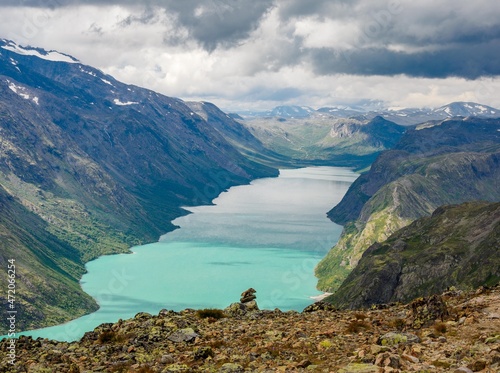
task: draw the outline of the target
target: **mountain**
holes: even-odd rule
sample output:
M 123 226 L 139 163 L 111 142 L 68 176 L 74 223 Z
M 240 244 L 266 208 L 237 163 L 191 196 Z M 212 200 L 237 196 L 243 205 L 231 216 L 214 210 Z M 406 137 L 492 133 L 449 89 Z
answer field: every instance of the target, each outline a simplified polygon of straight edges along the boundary
M 306 106 L 278 106 L 272 110 L 259 112 L 241 112 L 242 119 L 251 120 L 257 118 L 266 118 L 270 120 L 281 118 L 281 120 L 294 119 L 308 119 L 322 117 L 328 117 L 332 119 L 338 118 L 371 119 L 375 117 L 380 116 L 399 125 L 410 126 L 419 124 L 430 121 L 438 121 L 450 118 L 461 117 L 500 118 L 500 110 L 486 105 L 472 102 L 455 102 L 436 108 L 384 108 L 381 102 L 370 102 L 372 101 L 360 105 L 323 107 L 316 110 Z
M 222 191 L 233 185 L 247 183 L 256 177 L 277 176 L 278 170 L 247 158 L 239 149 L 258 153 L 263 145 L 238 123 L 224 115 L 213 105 L 203 104 L 217 120 L 206 120 L 181 100 L 164 96 L 149 90 L 122 83 L 94 68 L 82 64 L 72 57 L 58 52 L 18 46 L 13 41 L 0 40 L 0 183 L 7 206 L 23 216 L 22 222 L 13 212 L 8 220 L 3 219 L 0 228 L 13 242 L 10 250 L 19 257 L 34 257 L 34 262 L 26 261 L 18 266 L 19 286 L 29 288 L 30 292 L 20 292 L 16 300 L 23 308 L 36 303 L 40 317 L 27 319 L 26 326 L 35 327 L 55 322 L 50 315 L 56 314 L 77 316 L 96 308 L 77 287 L 77 282 L 84 270 L 83 263 L 100 255 L 125 251 L 134 244 L 156 241 L 160 235 L 175 228 L 171 223 L 173 219 L 187 212 L 180 207 L 208 203 Z M 68 283 L 73 287 L 65 295 L 69 302 L 49 303 L 49 292 Z M 52 261 L 48 268 L 44 256 L 31 254 L 43 251 L 45 246 Z M 7 251 L 1 251 L 0 263 L 10 259 Z M 38 226 L 36 236 L 25 227 Z M 38 237 L 44 237 L 44 246 L 38 246 Z M 66 305 L 71 301 L 76 305 L 72 308 Z
M 290 159 L 282 155 L 276 153 L 266 148 L 261 141 L 256 138 L 245 126 L 236 120 L 238 118 L 225 113 L 213 104 L 206 102 L 186 102 L 186 104 L 191 110 L 202 118 L 229 143 L 237 149 L 242 154 L 248 158 L 264 164 L 273 165 L 282 164 L 287 165 L 290 161 Z
M 272 110 L 269 114 L 269 116 L 287 118 L 306 118 L 310 116 L 314 111 L 312 108 L 304 106 L 278 106 Z
M 405 127 L 397 125 L 380 117 L 375 117 L 370 119 L 362 118 L 334 118 L 321 114 L 315 114 L 306 120 L 302 119 L 264 118 L 241 121 L 243 125 L 269 149 L 278 154 L 293 159 L 298 163 L 330 164 L 335 165 L 356 166 L 362 168 L 369 165 L 380 151 L 393 147 L 405 131 Z
M 466 118 L 447 120 L 433 124 L 429 123 L 407 131 L 393 149 L 381 153 L 368 172 L 360 176 L 351 186 L 341 202 L 329 212 L 329 217 L 335 222 L 344 226 L 344 230 L 338 242 L 316 268 L 320 289 L 331 291 L 336 290 L 352 269 L 356 266 L 364 251 L 375 242 L 382 242 L 399 229 L 421 217 L 428 216 L 441 205 L 454 204 L 475 200 L 500 201 L 500 119 Z
M 327 114 L 333 117 L 346 118 L 361 116 L 366 114 L 366 111 L 358 110 L 352 108 L 350 107 L 337 106 L 333 107 L 323 107 L 318 109 L 317 112 L 323 114 Z
M 414 108 L 394 110 L 386 110 L 378 114 L 389 120 L 402 125 L 413 125 L 423 123 L 429 121 L 443 120 L 447 118 L 460 117 L 500 118 L 500 110 L 492 107 L 471 102 L 454 102 L 438 108 L 432 109 L 418 109 Z
M 373 305 L 395 302 L 407 302 L 419 297 L 439 294 L 451 287 L 462 290 L 471 290 L 481 286 L 493 286 L 500 282 L 500 203 L 470 202 L 459 205 L 440 207 L 431 216 L 418 219 L 408 226 L 397 231 L 384 242 L 371 245 L 364 253 L 358 264 L 336 292 L 327 299 L 338 307 L 356 309 L 369 307 Z
M 288 105 L 282 105 L 276 107 L 271 110 L 263 111 L 242 111 L 237 113 L 237 115 L 245 119 L 250 118 L 264 118 L 262 117 L 275 118 L 289 119 L 298 118 L 307 118 L 316 111 L 308 106 Z

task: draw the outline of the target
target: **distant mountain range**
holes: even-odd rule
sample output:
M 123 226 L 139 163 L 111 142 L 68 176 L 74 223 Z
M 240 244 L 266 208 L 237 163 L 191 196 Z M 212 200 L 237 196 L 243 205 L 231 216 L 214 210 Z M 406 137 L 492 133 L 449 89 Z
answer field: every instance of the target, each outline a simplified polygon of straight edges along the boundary
M 423 124 L 407 131 L 393 148 L 381 153 L 368 172 L 360 176 L 351 186 L 341 202 L 330 211 L 329 216 L 333 221 L 344 226 L 344 230 L 337 244 L 320 263 L 316 269 L 320 288 L 324 290 L 335 291 L 342 283 L 351 270 L 355 268 L 366 249 L 376 242 L 382 242 L 399 229 L 422 217 L 429 216 L 437 208 L 443 205 L 460 203 L 477 200 L 500 201 L 500 119 L 466 118 L 464 119 L 450 119 L 439 122 Z
M 366 167 L 371 164 L 379 153 L 394 146 L 407 128 L 386 120 L 379 116 L 370 119 L 362 118 L 333 118 L 329 117 L 312 119 L 296 118 L 289 119 L 277 118 L 256 118 L 252 120 L 239 121 L 269 149 L 285 157 L 295 160 L 296 164 L 313 164 L 317 165 L 324 164 L 362 168 Z
M 413 125 L 435 120 L 442 120 L 455 117 L 469 117 L 496 118 L 500 117 L 500 110 L 481 104 L 470 102 L 454 102 L 435 109 L 427 108 L 414 108 L 365 110 L 361 107 L 338 106 L 336 107 L 325 107 L 315 110 L 309 107 L 301 106 L 279 106 L 272 110 L 261 112 L 242 112 L 238 114 L 245 119 L 249 120 L 257 118 L 308 119 L 315 120 L 326 116 L 333 118 L 347 118 L 370 119 L 377 116 L 380 116 L 395 123 L 402 125 Z
M 157 241 L 160 235 L 175 228 L 170 221 L 186 213 L 180 206 L 207 204 L 222 191 L 233 185 L 246 183 L 258 177 L 276 176 L 279 171 L 254 160 L 272 154 L 243 126 L 209 103 L 186 103 L 179 99 L 167 97 L 146 89 L 122 83 L 94 68 L 82 64 L 74 58 L 58 52 L 20 46 L 10 41 L 0 39 L 0 203 L 2 207 L 0 223 L 1 246 L 0 264 L 12 258 L 18 261 L 18 290 L 17 303 L 23 310 L 23 317 L 16 326 L 21 330 L 64 321 L 95 309 L 97 305 L 78 287 L 78 281 L 84 270 L 83 263 L 100 255 L 126 251 L 135 244 Z M 0 278 L 5 281 L 7 273 L 2 271 Z

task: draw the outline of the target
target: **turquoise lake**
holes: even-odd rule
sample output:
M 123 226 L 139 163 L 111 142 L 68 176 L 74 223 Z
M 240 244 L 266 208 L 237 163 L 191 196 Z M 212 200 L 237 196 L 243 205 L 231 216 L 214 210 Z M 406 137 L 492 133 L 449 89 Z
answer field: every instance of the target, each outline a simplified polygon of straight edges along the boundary
M 100 324 L 132 317 L 139 312 L 158 313 L 161 309 L 181 310 L 187 308 L 223 308 L 239 300 L 241 293 L 250 287 L 256 289 L 257 303 L 261 309 L 301 310 L 313 302 L 312 297 L 322 294 L 316 288 L 314 269 L 318 262 L 337 241 L 342 229 L 326 217 L 326 212 L 339 202 L 358 175 L 349 169 L 332 167 L 310 167 L 296 170 L 281 170 L 279 177 L 254 180 L 250 185 L 232 187 L 213 201 L 214 205 L 186 208 L 192 213 L 174 221 L 180 228 L 161 237 L 160 242 L 131 248 L 133 253 L 101 257 L 87 264 L 88 273 L 81 280 L 81 287 L 101 305 L 98 311 L 62 325 L 32 331 L 20 334 L 66 341 L 77 340 Z

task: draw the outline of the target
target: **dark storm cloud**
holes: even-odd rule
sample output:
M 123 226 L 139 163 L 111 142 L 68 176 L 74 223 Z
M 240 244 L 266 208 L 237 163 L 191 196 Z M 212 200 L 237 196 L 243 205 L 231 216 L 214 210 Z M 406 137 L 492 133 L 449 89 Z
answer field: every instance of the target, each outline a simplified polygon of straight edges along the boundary
M 413 53 L 400 52 L 374 48 L 362 48 L 357 50 L 343 51 L 325 49 L 311 50 L 311 61 L 316 73 L 322 75 L 326 75 L 343 73 L 357 75 L 384 75 L 389 76 L 402 74 L 417 77 L 433 78 L 462 77 L 468 79 L 474 79 L 485 76 L 495 76 L 500 75 L 500 39 L 490 42 L 469 46 L 465 50 L 461 45 L 438 50 Z
M 280 3 L 279 12 L 282 19 L 286 20 L 295 17 L 313 16 L 326 17 L 333 17 L 338 18 L 343 15 L 352 14 L 353 6 L 360 0 L 317 0 L 313 1 L 293 0 L 286 0 L 281 2 Z
M 219 46 L 228 47 L 235 45 L 247 38 L 252 31 L 258 27 L 261 19 L 274 4 L 274 0 L 148 0 L 142 1 L 124 0 L 5 0 L 2 5 L 13 6 L 27 6 L 47 8 L 54 8 L 78 5 L 94 5 L 98 6 L 109 5 L 121 5 L 131 7 L 144 7 L 148 9 L 162 8 L 169 14 L 177 16 L 178 26 L 185 28 L 191 37 L 197 41 L 207 50 L 212 51 Z M 129 25 L 135 22 L 141 22 L 146 23 L 154 20 L 154 16 L 150 11 L 145 15 L 132 16 L 122 22 L 121 26 Z M 165 38 L 166 41 L 172 38 Z
M 208 0 L 204 1 L 198 0 L 184 0 L 182 1 L 169 1 L 167 9 L 178 14 L 180 25 L 186 27 L 192 37 L 201 43 L 205 49 L 212 51 L 218 46 L 228 47 L 234 45 L 248 37 L 250 32 L 258 27 L 261 19 L 273 5 L 273 0 L 255 0 L 251 1 L 243 0 Z
M 407 0 L 166 0 L 3 0 L 1 5 L 54 8 L 76 5 L 123 5 L 131 9 L 132 14 L 117 25 L 126 28 L 138 23 L 159 23 L 158 12 L 167 12 L 172 27 L 165 28 L 164 44 L 182 46 L 193 40 L 206 50 L 211 52 L 219 48 L 228 50 L 251 41 L 252 32 L 260 26 L 266 14 L 272 10 L 277 10 L 278 20 L 272 32 L 284 37 L 282 44 L 274 46 L 271 54 L 266 48 L 264 53 L 256 47 L 255 55 L 266 53 L 271 55 L 253 59 L 255 69 L 245 66 L 249 72 L 265 67 L 277 71 L 286 66 L 299 66 L 306 61 L 311 62 L 316 74 L 384 75 L 388 76 L 402 74 L 418 77 L 443 77 L 454 76 L 472 79 L 484 76 L 500 76 L 500 8 L 495 0 L 460 1 L 456 0 L 422 0 L 418 2 Z M 344 25 L 356 35 L 354 39 L 340 30 L 336 30 L 345 40 L 340 41 L 334 36 L 331 41 L 321 39 L 322 27 L 314 27 L 318 25 Z M 92 31 L 97 35 L 103 35 L 99 24 L 92 24 Z M 306 23 L 305 34 L 296 32 L 299 22 Z M 307 35 L 307 26 L 313 31 Z M 266 59 L 273 61 L 266 64 Z
M 355 26 L 359 33 L 357 38 L 345 41 L 348 47 L 324 41 L 323 47 L 310 47 L 308 56 L 316 74 L 334 74 L 343 73 L 362 76 L 377 75 L 389 76 L 402 74 L 415 77 L 443 78 L 452 76 L 473 79 L 486 76 L 500 76 L 500 9 L 495 0 L 482 0 L 475 4 L 465 1 L 454 1 L 446 0 L 439 2 L 424 0 L 417 2 L 402 0 L 341 1 L 317 0 L 310 9 L 304 1 L 290 0 L 279 8 L 282 19 L 294 17 L 298 20 L 303 20 L 305 15 L 310 15 L 309 19 L 318 23 L 339 22 Z

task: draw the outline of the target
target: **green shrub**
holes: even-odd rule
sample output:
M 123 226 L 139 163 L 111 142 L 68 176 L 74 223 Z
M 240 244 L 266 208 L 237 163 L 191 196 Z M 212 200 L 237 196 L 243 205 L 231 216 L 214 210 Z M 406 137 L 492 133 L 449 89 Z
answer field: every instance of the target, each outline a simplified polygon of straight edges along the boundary
M 217 320 L 226 317 L 225 313 L 222 310 L 218 309 L 201 309 L 196 312 L 197 316 L 200 318 L 209 318 Z

